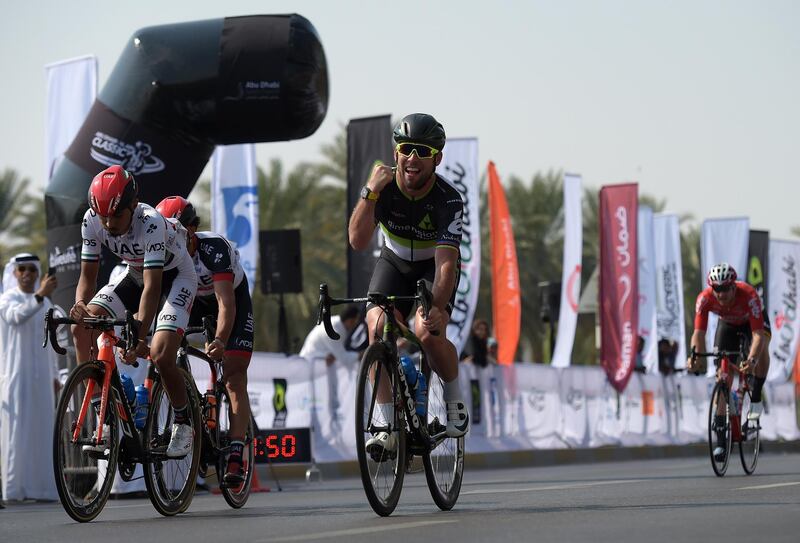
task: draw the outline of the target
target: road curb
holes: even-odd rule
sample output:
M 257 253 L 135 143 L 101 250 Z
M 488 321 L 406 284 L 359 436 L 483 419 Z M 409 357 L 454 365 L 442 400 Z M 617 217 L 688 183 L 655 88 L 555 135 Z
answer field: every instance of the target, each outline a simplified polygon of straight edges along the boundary
M 493 469 L 511 467 L 537 467 L 567 464 L 595 463 L 636 460 L 695 457 L 704 457 L 708 455 L 708 447 L 706 443 L 697 444 L 632 447 L 605 447 L 581 449 L 556 449 L 511 451 L 476 453 L 467 453 L 465 457 L 465 466 L 469 469 Z M 358 463 L 354 460 L 316 464 L 323 479 L 334 479 L 359 476 Z M 770 453 L 800 453 L 800 440 L 796 441 L 776 441 L 762 442 L 762 452 Z M 274 466 L 274 472 L 279 480 L 290 480 L 305 479 L 308 465 Z M 266 483 L 274 479 L 268 464 L 258 464 L 260 480 Z

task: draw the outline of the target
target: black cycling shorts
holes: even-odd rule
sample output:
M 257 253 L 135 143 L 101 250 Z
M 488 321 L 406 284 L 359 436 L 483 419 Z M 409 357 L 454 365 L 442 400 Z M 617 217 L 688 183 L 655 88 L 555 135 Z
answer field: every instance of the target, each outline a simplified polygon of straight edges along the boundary
M 234 324 L 229 338 L 225 347 L 225 353 L 250 359 L 253 351 L 254 331 L 254 323 L 252 303 L 246 276 L 234 291 L 236 312 Z M 215 295 L 196 297 L 189 321 L 189 326 L 201 326 L 203 317 L 210 316 L 217 317 L 220 309 Z
M 419 279 L 425 280 L 427 288 L 432 291 L 432 286 L 435 275 L 435 258 L 421 261 L 407 261 L 400 258 L 388 248 L 384 247 L 374 269 L 370 282 L 368 292 L 379 292 L 386 295 L 403 296 L 416 295 L 416 284 Z M 409 317 L 414 304 L 411 301 L 397 302 L 395 306 L 406 321 Z M 447 314 L 451 314 L 458 284 L 460 260 L 456 272 L 456 283 L 446 308 Z M 374 306 L 373 304 L 367 304 L 367 312 Z
M 749 323 L 738 325 L 733 325 L 721 320 L 720 320 L 716 329 L 714 344 L 716 348 L 721 351 L 738 351 L 740 348 L 740 341 L 742 337 L 745 340 L 744 349 L 747 355 L 752 341 L 752 331 Z M 764 312 L 764 330 L 769 337 L 771 337 L 771 328 L 768 315 Z

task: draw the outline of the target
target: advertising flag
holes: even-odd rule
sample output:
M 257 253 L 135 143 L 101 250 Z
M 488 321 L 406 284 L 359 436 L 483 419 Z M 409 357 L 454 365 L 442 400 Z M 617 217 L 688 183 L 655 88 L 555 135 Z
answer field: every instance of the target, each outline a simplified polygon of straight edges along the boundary
M 360 197 L 361 188 L 367 183 L 375 163 L 393 164 L 392 129 L 389 115 L 349 120 L 347 128 L 347 212 L 345 222 L 346 227 L 353 210 Z M 367 249 L 360 251 L 354 251 L 348 241 L 347 246 L 347 291 L 349 297 L 366 296 L 373 270 L 383 244 L 380 229 L 376 228 L 372 241 Z
M 43 178 L 45 185 L 50 180 L 58 164 L 83 123 L 95 99 L 97 92 L 97 58 L 91 55 L 45 65 L 46 82 L 45 137 L 45 174 Z
M 492 280 L 493 320 L 495 328 L 495 335 L 498 342 L 498 363 L 506 365 L 513 363 L 519 339 L 521 315 L 521 307 L 519 274 L 513 230 L 504 191 L 493 162 L 489 162 L 488 170 L 490 218 L 491 257 Z
M 749 218 L 737 218 L 708 219 L 703 222 L 701 238 L 701 290 L 707 287 L 706 280 L 707 274 L 711 267 L 722 262 L 727 262 L 734 267 L 740 280 L 744 281 L 747 267 L 748 247 L 750 235 L 749 224 Z M 706 335 L 706 346 L 709 352 L 713 351 L 714 340 L 718 319 L 715 314 L 710 314 Z M 714 366 L 709 363 L 708 368 L 709 375 L 713 373 Z
M 645 205 L 638 208 L 637 238 L 638 254 L 638 286 L 639 328 L 638 335 L 644 339 L 644 345 L 642 353 L 643 363 L 648 373 L 657 372 L 658 368 L 656 293 L 656 272 L 653 210 Z
M 448 138 L 441 163 L 437 168 L 437 173 L 447 180 L 460 194 L 463 201 L 462 234 L 460 249 L 461 266 L 454 306 L 447 329 L 447 337 L 455 345 L 457 352 L 461 352 L 471 332 L 471 325 L 477 303 L 480 279 L 481 245 L 480 233 L 479 202 L 478 139 L 474 138 Z
M 791 378 L 795 359 L 800 331 L 800 317 L 798 317 L 797 306 L 800 290 L 798 283 L 798 267 L 800 267 L 800 242 L 771 240 L 769 246 L 770 269 L 769 288 L 769 314 L 772 330 L 772 337 L 769 344 L 770 354 L 770 366 L 768 376 L 769 381 L 784 382 Z
M 678 346 L 675 363 L 676 369 L 685 367 L 687 355 L 686 343 L 684 299 L 683 292 L 682 261 L 680 239 L 679 220 L 676 215 L 666 214 L 660 214 L 653 217 L 656 279 L 657 329 L 657 340 L 664 339 L 676 342 Z
M 582 255 L 582 180 L 580 175 L 565 174 L 563 181 L 564 219 L 564 241 L 560 307 L 559 311 L 558 330 L 551 365 L 555 367 L 568 367 L 571 363 L 571 358 L 576 329 L 581 285 Z
M 627 385 L 635 365 L 638 325 L 638 284 L 637 229 L 638 185 L 634 183 L 604 186 L 600 192 L 600 287 L 601 363 L 605 370 L 610 384 L 621 393 Z
M 258 214 L 259 200 L 255 159 L 255 147 L 252 143 L 238 145 L 218 146 L 213 154 L 211 229 L 226 237 L 239 251 L 241 262 L 247 278 L 251 295 L 256 284 L 256 268 L 259 257 L 259 219 Z

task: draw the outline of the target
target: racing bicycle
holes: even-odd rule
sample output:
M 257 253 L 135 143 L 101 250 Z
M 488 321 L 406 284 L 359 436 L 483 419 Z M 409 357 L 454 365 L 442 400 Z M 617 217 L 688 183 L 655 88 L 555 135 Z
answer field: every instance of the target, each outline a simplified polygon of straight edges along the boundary
M 116 363 L 115 349 L 137 344 L 138 324 L 129 311 L 125 319 L 116 320 L 106 316 L 83 318 L 82 325 L 101 332 L 97 340 L 98 350 L 93 352 L 94 359 L 79 365 L 71 371 L 60 394 L 56 412 L 53 437 L 53 463 L 56 485 L 62 505 L 70 517 L 79 522 L 91 522 L 101 511 L 108 500 L 117 470 L 124 481 L 132 480 L 137 462 L 142 464 L 148 495 L 157 512 L 169 516 L 186 511 L 192 500 L 200 457 L 200 433 L 195 431 L 192 451 L 183 458 L 171 458 L 166 455 L 174 414 L 156 367 L 150 361 L 145 385 L 149 390 L 149 409 L 144 427 L 140 430 L 134 422 L 134 415 L 122 385 Z M 49 339 L 53 349 L 62 356 L 67 351 L 58 344 L 56 332 L 59 325 L 80 324 L 71 318 L 55 318 L 51 308 L 45 316 L 45 348 Z M 196 397 L 189 393 L 190 422 L 196 430 L 200 425 L 200 411 Z M 188 394 L 194 385 L 191 375 L 180 369 Z M 122 326 L 124 339 L 116 335 L 114 326 Z
M 740 334 L 740 349 L 736 351 L 718 351 L 711 353 L 696 352 L 693 346 L 691 355 L 693 360 L 699 357 L 713 357 L 718 368 L 718 377 L 711 396 L 708 419 L 708 438 L 709 452 L 714 473 L 720 477 L 724 476 L 727 470 L 733 443 L 738 443 L 740 460 L 745 473 L 750 476 L 756 469 L 760 446 L 760 420 L 751 421 L 747 418 L 752 400 L 752 390 L 751 375 L 744 373 L 736 362 L 745 360 L 749 348 L 746 338 Z M 718 435 L 724 435 L 723 446 L 725 454 L 715 457 L 714 450 Z M 734 374 L 738 374 L 738 388 L 733 390 Z
M 391 296 L 375 292 L 369 293 L 366 298 L 336 299 L 329 297 L 327 284 L 321 284 L 318 311 L 318 323 L 323 322 L 328 337 L 339 339 L 331 324 L 331 306 L 348 303 L 370 303 L 382 309 L 385 316 L 383 335 L 366 349 L 361 361 L 357 380 L 356 399 L 356 445 L 362 484 L 371 507 L 379 516 L 388 516 L 394 511 L 399 499 L 405 474 L 410 468 L 414 455 L 422 457 L 428 487 L 435 503 L 441 510 L 450 510 L 456 504 L 461 488 L 464 465 L 464 437 L 454 438 L 446 436 L 446 419 L 447 409 L 440 378 L 432 379 L 432 373 L 419 339 L 405 326 L 399 323 L 395 316 L 395 302 L 412 301 L 420 303 L 427 317 L 431 302 L 431 295 L 424 281 L 417 282 L 417 294 L 412 296 Z M 425 416 L 420 417 L 417 412 L 414 391 L 407 381 L 398 355 L 397 340 L 401 336 L 420 348 L 420 368 L 429 383 Z M 366 442 L 381 431 L 395 435 L 398 449 L 392 453 L 385 451 L 368 453 L 365 448 Z M 389 414 L 382 412 L 378 405 L 378 389 L 391 396 Z
M 231 417 L 231 404 L 225 384 L 223 373 L 223 360 L 212 360 L 205 352 L 189 344 L 186 338 L 192 334 L 203 333 L 207 343 L 212 341 L 215 335 L 214 318 L 204 316 L 201 327 L 187 327 L 178 351 L 177 363 L 179 368 L 191 375 L 191 366 L 188 359 L 190 355 L 206 362 L 210 370 L 209 389 L 204 393 L 200 393 L 192 378 L 192 388 L 195 399 L 201 407 L 202 448 L 199 473 L 204 478 L 213 473 L 208 470 L 213 466 L 217 476 L 221 493 L 228 504 L 234 508 L 241 508 L 248 501 L 255 465 L 254 426 L 252 416 L 246 432 L 243 456 L 244 481 L 235 487 L 226 485 L 222 479 L 227 467 L 227 457 L 230 450 L 229 430 Z

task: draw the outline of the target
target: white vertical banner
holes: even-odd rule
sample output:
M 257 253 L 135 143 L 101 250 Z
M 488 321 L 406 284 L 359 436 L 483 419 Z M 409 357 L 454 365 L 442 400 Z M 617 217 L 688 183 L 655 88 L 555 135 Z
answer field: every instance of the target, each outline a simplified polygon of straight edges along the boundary
M 452 313 L 447 329 L 447 337 L 455 345 L 457 352 L 461 352 L 470 333 L 478 295 L 480 276 L 481 248 L 479 210 L 478 138 L 448 138 L 441 162 L 437 169 L 437 173 L 447 180 L 461 195 L 463 202 L 462 238 L 460 247 L 461 261 L 460 275 Z
M 734 267 L 740 280 L 745 280 L 747 267 L 750 232 L 749 217 L 736 218 L 710 219 L 704 221 L 702 226 L 701 249 L 701 289 L 706 288 L 706 277 L 710 268 L 716 264 L 723 262 L 727 262 Z M 709 353 L 713 349 L 718 317 L 714 314 L 710 314 L 706 336 L 706 345 Z M 708 364 L 708 371 L 713 374 L 714 368 L 713 364 Z
M 685 319 L 679 221 L 676 215 L 660 214 L 653 218 L 653 243 L 655 250 L 657 340 L 663 338 L 677 342 L 678 346 L 675 363 L 677 368 L 685 367 L 686 357 L 686 337 L 684 325 Z
M 798 283 L 798 267 L 800 267 L 800 242 L 774 240 L 770 240 L 769 253 L 768 302 L 770 306 L 768 310 L 772 332 L 772 336 L 769 347 L 770 351 L 770 364 L 768 379 L 775 382 L 784 382 L 791 378 L 798 344 L 798 334 L 800 334 L 800 319 L 798 315 L 797 305 L 800 294 Z
M 557 336 L 551 363 L 553 367 L 562 368 L 570 366 L 575 334 L 577 325 L 578 307 L 581 285 L 582 255 L 582 179 L 580 175 L 565 174 L 563 179 L 564 223 L 564 236 L 562 282 Z
M 638 209 L 638 235 L 637 239 L 638 249 L 639 301 L 639 336 L 644 337 L 643 361 L 648 373 L 653 373 L 658 371 L 656 292 L 656 267 L 655 256 L 654 219 L 653 210 L 649 207 L 641 205 Z
M 256 283 L 256 270 L 259 252 L 259 219 L 258 215 L 259 201 L 254 143 L 228 146 L 217 146 L 212 158 L 213 168 L 211 190 L 211 229 L 227 238 L 239 251 L 243 268 L 247 277 L 251 295 Z
M 48 183 L 68 147 L 72 142 L 83 123 L 95 99 L 97 92 L 97 58 L 92 55 L 44 65 L 46 80 L 45 138 L 45 174 L 43 178 L 44 185 Z

